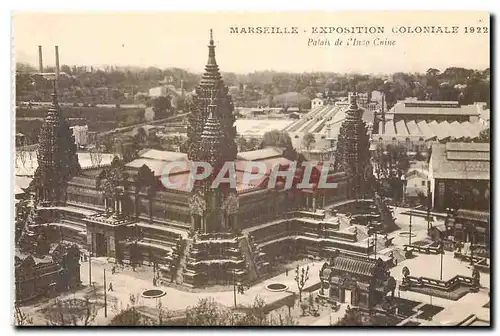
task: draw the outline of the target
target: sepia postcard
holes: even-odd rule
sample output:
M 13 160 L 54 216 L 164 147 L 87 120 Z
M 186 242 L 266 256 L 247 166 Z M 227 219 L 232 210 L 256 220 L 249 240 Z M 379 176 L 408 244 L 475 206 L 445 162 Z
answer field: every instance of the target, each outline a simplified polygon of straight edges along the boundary
M 299 12 L 14 12 L 12 19 L 15 130 L 13 201 L 15 209 L 11 306 L 14 326 L 220 326 L 491 327 L 490 310 L 490 13 L 469 11 L 395 11 Z

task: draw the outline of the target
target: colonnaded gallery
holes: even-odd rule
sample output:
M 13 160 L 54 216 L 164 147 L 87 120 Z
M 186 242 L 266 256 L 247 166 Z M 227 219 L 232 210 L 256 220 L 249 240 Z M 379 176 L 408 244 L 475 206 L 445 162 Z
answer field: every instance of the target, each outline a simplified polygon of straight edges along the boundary
M 110 165 L 83 169 L 79 165 L 73 138 L 57 101 L 57 93 L 54 89 L 53 102 L 40 134 L 37 169 L 30 190 L 36 201 L 36 214 L 30 217 L 23 238 L 36 244 L 36 238 L 43 230 L 52 242 L 69 241 L 77 244 L 97 257 L 108 257 L 111 262 L 139 264 L 155 264 L 165 281 L 190 286 L 204 286 L 235 280 L 247 282 L 256 281 L 281 263 L 295 258 L 310 257 L 328 258 L 339 251 L 367 255 L 373 247 L 359 241 L 356 230 L 342 229 L 334 212 L 325 211 L 325 207 L 365 207 L 380 216 L 382 229 L 392 225 L 392 217 L 384 204 L 374 191 L 372 169 L 369 160 L 369 139 L 365 123 L 361 117 L 363 110 L 358 107 L 355 94 L 350 97 L 350 105 L 340 131 L 335 163 L 328 167 L 327 183 L 336 183 L 336 188 L 320 189 L 318 183 L 324 163 L 314 163 L 309 181 L 312 187 L 308 189 L 296 189 L 296 184 L 303 180 L 304 168 L 295 170 L 292 188 L 285 188 L 285 177 L 280 177 L 274 188 L 267 188 L 271 171 L 276 165 L 285 172 L 296 158 L 284 155 L 283 149 L 273 147 L 237 153 L 235 120 L 232 101 L 216 63 L 214 41 L 210 38 L 208 60 L 190 112 L 188 132 L 188 153 L 143 149 L 132 162 L 124 162 L 116 158 Z M 207 162 L 217 171 L 226 162 L 234 162 L 236 169 L 236 188 L 221 184 L 217 189 L 210 188 L 211 177 L 197 183 L 190 192 L 183 187 L 190 174 L 190 163 L 195 161 Z M 262 162 L 267 168 L 265 175 L 257 180 L 244 183 L 245 162 Z M 174 161 L 186 161 L 185 169 L 178 169 L 167 176 L 170 182 L 180 187 L 166 187 L 162 182 L 165 165 Z

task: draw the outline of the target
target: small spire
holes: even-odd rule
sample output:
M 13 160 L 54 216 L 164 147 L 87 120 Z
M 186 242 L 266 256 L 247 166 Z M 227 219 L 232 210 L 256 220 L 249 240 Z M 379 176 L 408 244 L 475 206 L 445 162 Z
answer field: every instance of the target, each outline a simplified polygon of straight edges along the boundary
M 357 100 L 357 92 L 355 91 L 350 95 L 349 99 L 350 107 L 351 110 L 356 110 L 358 109 Z
M 216 65 L 215 52 L 215 47 L 213 39 L 213 34 L 212 29 L 210 29 L 210 33 L 209 50 L 209 56 L 207 64 L 210 65 Z

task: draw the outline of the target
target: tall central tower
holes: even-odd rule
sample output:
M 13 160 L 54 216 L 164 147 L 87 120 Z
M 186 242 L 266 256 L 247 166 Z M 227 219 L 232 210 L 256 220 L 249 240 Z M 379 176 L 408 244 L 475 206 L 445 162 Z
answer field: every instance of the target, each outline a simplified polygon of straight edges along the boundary
M 228 94 L 228 89 L 223 82 L 215 56 L 215 48 L 211 29 L 210 34 L 208 61 L 205 67 L 205 71 L 202 77 L 201 82 L 196 89 L 193 99 L 194 101 L 189 118 L 189 123 L 187 131 L 188 141 L 188 158 L 193 161 L 199 161 L 201 158 L 201 136 L 203 129 L 212 109 L 211 104 L 215 102 L 215 108 L 213 108 L 213 117 L 219 120 L 222 135 L 219 144 L 221 153 L 222 161 L 232 161 L 236 158 L 237 152 L 237 147 L 235 142 L 236 132 L 236 127 L 234 126 L 235 118 L 233 114 L 234 107 L 231 98 Z
M 197 231 L 208 232 L 231 231 L 237 227 L 235 211 L 238 206 L 236 191 L 224 185 L 212 189 L 212 181 L 226 162 L 232 162 L 236 159 L 237 149 L 235 142 L 236 130 L 234 125 L 235 119 L 233 115 L 233 104 L 221 76 L 215 57 L 215 48 L 212 36 L 212 31 L 210 31 L 209 54 L 208 61 L 200 84 L 196 89 L 193 107 L 189 117 L 188 134 L 188 160 L 209 163 L 212 168 L 212 175 L 203 181 L 197 181 L 194 187 L 190 202 L 193 228 Z
M 349 108 L 346 112 L 346 118 L 341 126 L 338 138 L 337 150 L 335 158 L 335 170 L 347 173 L 350 183 L 350 197 L 358 197 L 369 192 L 371 188 L 369 184 L 372 174 L 372 170 L 370 162 L 369 143 L 369 137 L 367 131 L 367 125 L 362 119 L 363 109 L 358 108 L 356 92 L 349 97 Z

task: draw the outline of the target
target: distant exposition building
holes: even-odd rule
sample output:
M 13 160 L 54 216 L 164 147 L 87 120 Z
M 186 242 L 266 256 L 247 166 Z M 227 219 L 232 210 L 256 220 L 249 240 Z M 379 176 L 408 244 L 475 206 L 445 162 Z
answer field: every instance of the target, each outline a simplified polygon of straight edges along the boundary
M 295 185 L 302 180 L 303 169 L 296 170 L 292 189 L 284 189 L 284 179 L 279 180 L 274 190 L 266 185 L 272 168 L 278 165 L 281 170 L 287 170 L 292 163 L 277 147 L 239 153 L 235 144 L 236 130 L 234 126 L 233 105 L 216 63 L 214 42 L 210 38 L 208 64 L 195 94 L 188 129 L 189 149 L 187 154 L 146 149 L 133 161 L 124 163 L 116 159 L 108 166 L 81 169 L 74 160 L 75 147 L 54 147 L 50 144 L 64 143 L 58 137 L 74 141 L 67 132 L 56 98 L 46 120 L 49 125 L 64 125 L 59 132 L 55 126 L 41 133 L 39 159 L 43 164 L 32 185 L 37 194 L 39 217 L 45 219 L 46 225 L 38 225 L 32 230 L 53 230 L 59 238 L 79 243 L 97 256 L 106 256 L 118 262 L 157 264 L 165 279 L 192 286 L 202 286 L 230 281 L 234 278 L 251 281 L 255 280 L 283 255 L 304 256 L 324 256 L 336 250 L 366 254 L 374 247 L 358 240 L 356 231 L 341 229 L 337 218 L 325 220 L 325 211 L 317 211 L 326 205 L 342 201 L 347 204 L 370 194 L 371 169 L 367 168 L 369 143 L 366 126 L 356 102 L 356 96 L 351 97 L 345 120 L 340 130 L 335 167 L 328 167 L 328 182 L 338 184 L 334 189 L 318 189 L 318 182 L 323 163 L 314 165 L 310 180 L 312 188 L 298 190 Z M 222 186 L 217 189 L 209 188 L 210 178 L 195 185 L 190 193 L 181 187 L 166 188 L 161 182 L 167 162 L 186 161 L 186 167 L 169 174 L 170 181 L 184 183 L 188 178 L 191 161 L 207 161 L 217 170 L 227 161 L 235 161 L 237 180 L 236 187 Z M 242 177 L 247 161 L 263 162 L 267 168 L 265 176 L 258 180 L 245 182 Z M 59 175 L 60 166 L 54 159 L 71 164 Z

